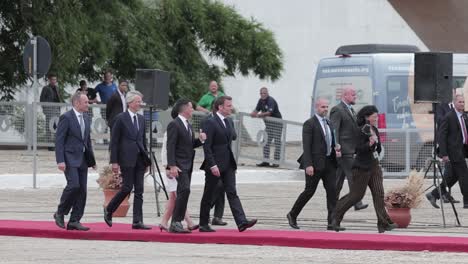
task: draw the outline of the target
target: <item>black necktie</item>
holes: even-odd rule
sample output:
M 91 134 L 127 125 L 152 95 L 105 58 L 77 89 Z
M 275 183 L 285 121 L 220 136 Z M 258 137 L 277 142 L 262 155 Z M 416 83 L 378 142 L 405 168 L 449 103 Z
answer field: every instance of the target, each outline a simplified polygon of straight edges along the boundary
M 349 107 L 349 108 L 354 118 L 356 115 L 356 114 L 352 106 Z
M 192 137 L 192 127 L 188 120 L 186 120 L 188 133 L 189 133 L 190 137 Z
M 136 132 L 138 132 L 139 128 L 138 130 L 138 125 L 136 117 L 136 115 L 134 115 L 133 118 L 133 125 Z

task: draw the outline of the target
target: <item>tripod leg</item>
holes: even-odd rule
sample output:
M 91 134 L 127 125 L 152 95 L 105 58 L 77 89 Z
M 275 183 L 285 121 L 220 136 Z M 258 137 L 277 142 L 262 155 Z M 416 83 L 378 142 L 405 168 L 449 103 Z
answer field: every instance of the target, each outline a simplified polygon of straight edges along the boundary
M 441 202 L 440 204 L 441 214 L 442 212 L 443 226 L 445 229 L 446 225 L 444 209 L 444 207 L 441 197 L 442 199 L 442 192 L 440 184 L 441 183 L 439 178 L 437 175 L 439 171 L 441 177 L 443 177 L 440 166 L 439 162 L 436 160 L 434 160 L 434 183 L 439 193 L 439 198 Z
M 426 169 L 424 176 L 424 179 L 426 179 L 429 171 L 432 166 L 433 166 L 435 161 L 432 158 L 427 168 Z M 424 192 L 427 192 L 429 190 L 433 187 L 437 187 L 435 177 L 433 179 L 433 184 L 431 185 L 427 188 L 426 188 Z
M 452 199 L 449 199 L 449 201 L 452 207 L 456 220 L 457 226 L 461 226 L 461 224 L 459 218 L 458 213 L 456 209 Z M 442 182 L 443 180 L 446 184 L 447 182 L 447 180 L 442 172 L 442 171 L 439 165 L 439 173 L 441 174 Z M 441 187 L 439 184 L 439 191 L 441 199 L 441 204 L 443 204 L 443 201 L 441 191 Z M 450 188 L 449 189 L 450 191 Z

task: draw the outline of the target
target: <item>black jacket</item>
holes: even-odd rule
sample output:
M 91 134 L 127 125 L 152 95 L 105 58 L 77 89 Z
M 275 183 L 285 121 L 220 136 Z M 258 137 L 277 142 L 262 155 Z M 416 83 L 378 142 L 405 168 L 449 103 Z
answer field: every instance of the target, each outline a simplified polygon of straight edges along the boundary
M 369 135 L 363 132 L 363 126 L 361 126 L 357 144 L 356 145 L 356 154 L 353 165 L 353 168 L 368 169 L 370 168 L 374 161 L 379 161 L 374 156 L 374 152 L 380 153 L 382 149 L 381 146 L 381 141 L 378 129 L 376 127 L 372 126 L 378 138 L 378 142 L 371 146 L 369 146 Z
M 327 147 L 326 144 L 325 135 L 319 120 L 315 115 L 306 121 L 303 125 L 302 135 L 303 147 L 303 153 L 298 160 L 301 169 L 305 169 L 309 166 L 313 166 L 316 171 L 325 169 Z M 330 122 L 328 123 L 330 130 L 332 139 L 331 146 L 331 152 L 330 156 L 335 164 L 336 166 L 336 154 L 334 149 L 335 143 L 334 129 Z
M 198 147 L 202 145 L 201 141 L 199 139 L 195 139 L 193 130 L 191 136 L 180 118 L 177 117 L 169 123 L 167 129 L 167 160 L 168 166 L 176 166 L 183 170 L 192 171 L 195 152 L 194 148 Z
M 237 135 L 234 128 L 233 121 L 229 118 L 225 119 L 228 127 L 225 127 L 222 121 L 217 114 L 215 114 L 203 123 L 203 130 L 206 134 L 207 138 L 203 146 L 205 158 L 200 168 L 203 170 L 209 170 L 216 165 L 221 172 L 231 169 L 236 170 L 237 166 L 232 150 L 231 145 L 232 141 L 237 139 Z
M 123 112 L 123 108 L 122 101 L 120 95 L 118 91 L 114 92 L 107 102 L 106 107 L 106 117 L 107 123 L 110 128 L 112 128 L 115 120 L 114 120 L 117 115 Z
M 456 112 L 453 108 L 449 113 L 448 112 L 443 120 L 442 119 L 441 125 L 438 131 L 439 153 L 439 157 L 448 156 L 451 162 L 464 162 L 466 155 L 465 145 L 463 143 L 462 129 Z M 463 115 L 464 121 L 466 126 L 467 121 L 465 115 Z

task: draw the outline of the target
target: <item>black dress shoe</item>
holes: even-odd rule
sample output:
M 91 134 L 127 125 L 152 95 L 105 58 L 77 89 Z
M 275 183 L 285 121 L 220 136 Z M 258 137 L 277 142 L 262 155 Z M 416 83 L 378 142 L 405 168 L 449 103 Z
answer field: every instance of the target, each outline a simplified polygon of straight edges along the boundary
M 170 227 L 169 230 L 170 233 L 191 233 L 191 231 L 184 229 L 181 223 L 179 222 L 172 222 Z
M 297 222 L 296 217 L 294 217 L 290 214 L 292 213 L 289 213 L 285 216 L 287 216 L 288 222 L 291 228 L 296 229 L 300 229 L 297 224 Z
M 442 196 L 442 199 L 444 203 L 451 203 L 449 202 L 456 203 L 460 203 L 460 201 L 459 200 L 455 200 L 454 197 L 450 196 L 452 195 L 446 194 Z
M 368 204 L 364 204 L 361 202 L 359 203 L 354 206 L 354 210 L 356 211 L 366 209 L 368 206 Z
M 437 205 L 437 199 L 431 194 L 433 193 L 428 193 L 427 192 L 426 197 L 433 207 L 439 209 L 437 208 L 441 208 Z
M 203 225 L 199 227 L 199 232 L 215 232 L 217 231 L 213 229 L 208 225 Z
M 346 228 L 339 226 L 327 225 L 327 230 L 332 231 L 340 232 L 341 231 L 345 231 L 346 229 Z
M 188 228 L 186 228 L 190 231 L 192 231 L 196 230 L 200 228 L 201 227 L 197 224 L 198 225 L 188 226 Z
M 227 225 L 227 222 L 222 221 L 222 219 L 218 217 L 214 217 L 212 220 L 211 224 L 214 225 L 223 226 Z
M 91 228 L 83 226 L 80 222 L 69 222 L 67 225 L 67 230 L 76 230 L 83 231 L 87 231 Z
M 64 215 L 59 214 L 56 212 L 55 214 L 54 212 L 53 218 L 54 216 L 55 224 L 60 228 L 65 229 L 64 219 Z
M 104 220 L 106 224 L 110 227 L 112 227 L 112 214 L 108 212 L 106 207 L 104 207 Z
M 378 226 L 378 232 L 380 233 L 384 233 L 386 231 L 390 231 L 396 228 L 398 228 L 398 225 L 395 223 L 391 223 L 385 226 Z
M 270 164 L 266 162 L 262 162 L 258 164 L 255 165 L 258 167 L 269 167 L 270 165 Z
M 271 164 L 271 167 L 276 168 L 280 167 L 279 166 L 279 164 Z
M 253 227 L 257 222 L 257 219 L 251 219 L 253 220 L 248 220 L 248 221 L 239 225 L 238 224 L 238 228 L 239 232 L 242 232 L 249 228 Z
M 143 224 L 143 222 L 139 222 L 137 223 L 133 223 L 132 225 L 132 229 L 134 229 L 149 230 L 153 228 L 149 226 Z

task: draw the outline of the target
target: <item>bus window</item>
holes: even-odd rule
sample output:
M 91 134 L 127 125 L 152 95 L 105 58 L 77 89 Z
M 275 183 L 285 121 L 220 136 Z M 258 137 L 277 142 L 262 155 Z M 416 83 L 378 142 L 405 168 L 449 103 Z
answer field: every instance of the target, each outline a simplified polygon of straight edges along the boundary
M 453 76 L 452 80 L 453 86 L 452 88 L 463 88 L 464 86 L 465 81 L 467 77 L 465 76 Z
M 389 128 L 403 128 L 414 127 L 414 124 L 412 124 L 412 118 L 410 106 L 410 99 L 408 95 L 408 76 L 391 76 L 387 78 L 387 92 L 386 127 Z
M 351 86 L 355 87 L 357 92 L 357 96 L 355 108 L 357 112 L 361 107 L 365 105 L 372 104 L 372 93 L 372 82 L 370 76 L 345 76 L 341 77 L 334 77 L 324 78 L 318 79 L 316 85 L 314 93 L 315 95 L 313 99 L 315 100 L 318 98 L 327 98 L 330 102 L 330 109 L 341 101 L 342 89 L 346 86 Z

